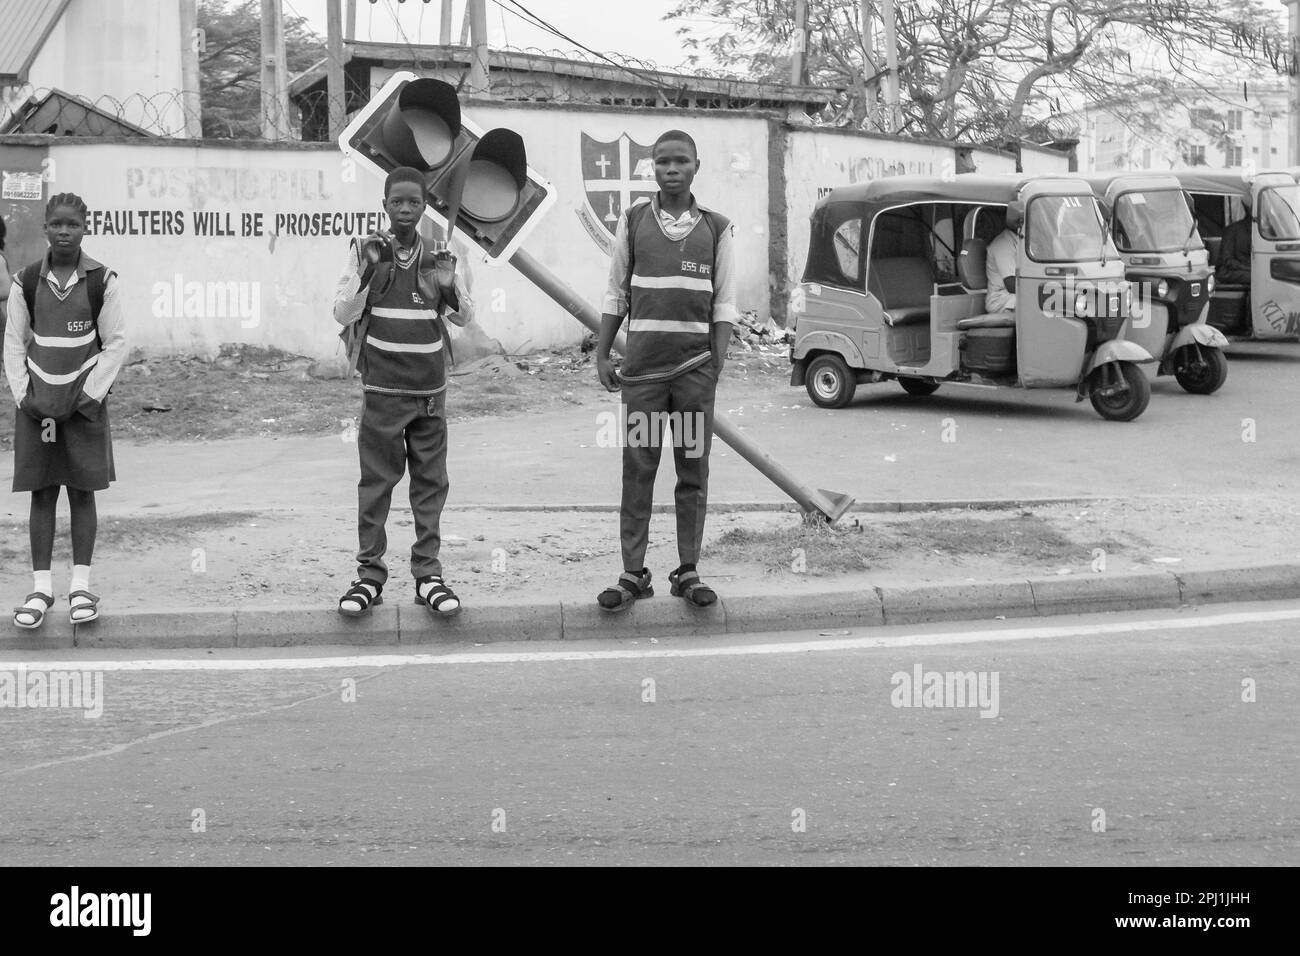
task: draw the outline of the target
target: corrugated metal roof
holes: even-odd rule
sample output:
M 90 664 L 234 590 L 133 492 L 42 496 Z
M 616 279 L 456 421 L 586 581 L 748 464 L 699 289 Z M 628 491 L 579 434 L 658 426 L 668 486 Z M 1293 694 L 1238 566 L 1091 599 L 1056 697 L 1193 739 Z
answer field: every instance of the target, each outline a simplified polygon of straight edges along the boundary
M 0 81 L 15 82 L 26 82 L 28 71 L 36 55 L 71 0 L 0 0 Z

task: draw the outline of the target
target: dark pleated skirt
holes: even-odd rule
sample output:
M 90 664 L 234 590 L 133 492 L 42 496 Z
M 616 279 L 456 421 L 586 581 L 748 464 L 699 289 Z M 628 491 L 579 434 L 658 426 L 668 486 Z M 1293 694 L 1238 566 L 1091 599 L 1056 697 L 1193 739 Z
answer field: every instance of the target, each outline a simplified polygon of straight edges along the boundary
M 49 429 L 20 410 L 15 409 L 16 416 L 14 444 L 15 464 L 13 492 L 33 491 L 52 486 L 64 486 L 85 491 L 105 490 L 116 479 L 109 420 L 109 408 L 106 400 L 97 421 L 92 421 L 77 412 L 66 422 L 52 425 Z

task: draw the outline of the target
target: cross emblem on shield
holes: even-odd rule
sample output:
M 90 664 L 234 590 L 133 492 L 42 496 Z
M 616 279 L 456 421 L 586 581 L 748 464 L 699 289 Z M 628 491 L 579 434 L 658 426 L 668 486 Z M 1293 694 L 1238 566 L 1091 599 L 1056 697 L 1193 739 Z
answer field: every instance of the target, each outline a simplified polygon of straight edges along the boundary
M 586 207 L 579 212 L 587 229 L 606 252 L 610 252 L 619 217 L 625 209 L 642 196 L 652 196 L 659 190 L 654 175 L 652 147 L 638 143 L 625 133 L 615 141 L 603 142 L 581 133 L 581 161 Z

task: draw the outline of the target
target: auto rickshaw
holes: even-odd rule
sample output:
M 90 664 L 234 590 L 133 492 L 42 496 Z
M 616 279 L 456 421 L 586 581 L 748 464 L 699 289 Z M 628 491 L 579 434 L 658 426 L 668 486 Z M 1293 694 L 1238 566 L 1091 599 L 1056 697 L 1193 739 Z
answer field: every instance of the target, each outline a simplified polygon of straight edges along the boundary
M 1121 335 L 1134 307 L 1131 287 L 1090 186 L 1078 179 L 965 174 L 949 179 L 905 175 L 831 190 L 814 208 L 806 269 L 793 297 L 792 386 L 804 385 L 815 404 L 833 409 L 849 404 L 858 385 L 896 379 L 910 395 L 928 395 L 944 384 L 1026 388 L 1072 386 L 1107 420 L 1135 420 L 1150 403 L 1150 382 L 1140 365 L 1156 361 L 1150 352 Z M 986 257 L 989 243 L 1006 228 L 1015 249 L 1016 271 L 1004 284 L 1014 299 L 1015 309 L 991 312 L 986 307 Z
M 1249 221 L 1251 234 L 1250 285 L 1218 282 L 1211 298 L 1207 323 L 1233 338 L 1252 340 L 1300 340 L 1300 186 L 1290 173 L 1278 171 L 1251 172 L 1240 170 L 1189 170 L 1172 172 L 1192 201 L 1197 227 L 1207 247 L 1211 266 L 1220 265 L 1220 245 L 1224 232 L 1232 222 Z
M 1127 268 L 1126 275 L 1144 307 L 1139 313 L 1152 321 L 1131 320 L 1123 329 L 1123 337 L 1142 346 L 1158 358 L 1157 375 L 1173 374 L 1183 389 L 1192 394 L 1211 394 L 1221 387 L 1227 376 L 1226 336 L 1207 324 L 1210 302 L 1216 281 L 1188 199 L 1176 177 L 1166 173 L 1121 173 L 1083 177 L 1092 187 L 1110 221 L 1112 237 Z

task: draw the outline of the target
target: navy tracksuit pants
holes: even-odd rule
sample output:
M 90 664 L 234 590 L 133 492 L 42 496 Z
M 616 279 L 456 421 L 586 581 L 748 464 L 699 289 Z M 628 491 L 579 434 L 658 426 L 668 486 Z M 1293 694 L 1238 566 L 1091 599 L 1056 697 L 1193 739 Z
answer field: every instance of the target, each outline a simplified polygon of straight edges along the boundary
M 620 532 L 624 571 L 637 572 L 643 569 L 652 509 L 654 485 L 664 438 L 664 413 L 669 413 L 668 421 L 685 425 L 671 439 L 676 474 L 675 509 L 680 564 L 697 564 L 706 518 L 709 462 L 718 374 L 710 362 L 700 367 L 663 382 L 622 385 L 622 399 L 628 417 L 623 456 L 623 475 Z M 693 416 L 688 424 L 683 416 Z M 653 423 L 648 433 L 647 422 Z
M 366 392 L 358 436 L 361 477 L 358 486 L 359 522 L 358 578 L 384 585 L 389 573 L 383 558 L 387 548 L 386 526 L 393 489 L 409 469 L 409 497 L 417 536 L 411 552 L 411 570 L 415 578 L 440 575 L 440 519 L 450 486 L 446 469 L 447 435 L 444 392 L 429 398 Z

